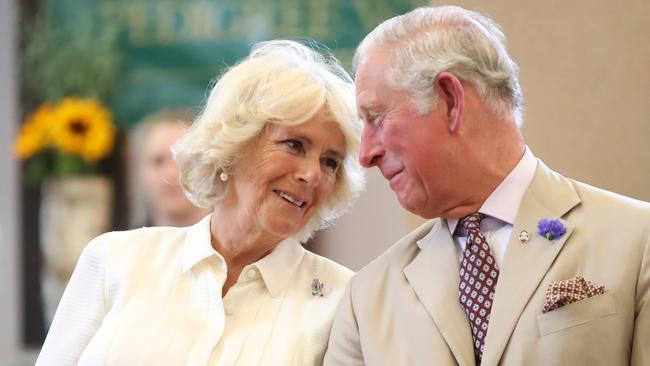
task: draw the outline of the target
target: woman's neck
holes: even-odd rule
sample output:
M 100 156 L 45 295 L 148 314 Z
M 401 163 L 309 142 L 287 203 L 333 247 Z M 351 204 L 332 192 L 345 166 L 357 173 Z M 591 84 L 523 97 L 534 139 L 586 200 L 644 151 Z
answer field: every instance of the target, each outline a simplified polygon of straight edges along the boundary
M 251 224 L 251 218 L 239 219 L 237 213 L 232 213 L 220 208 L 215 208 L 211 220 L 210 227 L 212 246 L 226 261 L 227 269 L 227 278 L 222 293 L 222 297 L 226 294 L 228 289 L 235 284 L 238 277 L 244 267 L 259 260 L 272 252 L 282 239 L 273 237 L 254 228 Z

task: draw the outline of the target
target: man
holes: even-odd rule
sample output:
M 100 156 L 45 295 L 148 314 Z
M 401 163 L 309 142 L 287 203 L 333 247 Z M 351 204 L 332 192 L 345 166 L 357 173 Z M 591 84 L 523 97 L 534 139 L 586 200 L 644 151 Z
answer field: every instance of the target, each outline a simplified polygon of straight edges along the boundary
M 412 232 L 359 272 L 351 281 L 336 316 L 324 365 L 575 365 L 650 365 L 650 205 L 566 179 L 537 160 L 525 144 L 519 129 L 522 105 L 517 66 L 506 52 L 504 36 L 497 25 L 486 16 L 457 7 L 420 8 L 382 23 L 363 40 L 355 55 L 358 111 L 365 122 L 359 159 L 365 167 L 378 167 L 405 208 L 430 221 Z

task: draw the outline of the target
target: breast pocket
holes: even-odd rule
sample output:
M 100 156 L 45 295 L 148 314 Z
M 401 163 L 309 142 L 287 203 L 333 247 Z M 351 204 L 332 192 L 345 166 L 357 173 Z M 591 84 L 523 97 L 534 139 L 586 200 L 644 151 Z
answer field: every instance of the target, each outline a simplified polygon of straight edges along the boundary
M 539 329 L 540 337 L 568 328 L 574 327 L 580 325 L 617 313 L 614 294 L 608 293 L 607 293 L 569 304 L 544 314 L 538 315 L 537 320 Z

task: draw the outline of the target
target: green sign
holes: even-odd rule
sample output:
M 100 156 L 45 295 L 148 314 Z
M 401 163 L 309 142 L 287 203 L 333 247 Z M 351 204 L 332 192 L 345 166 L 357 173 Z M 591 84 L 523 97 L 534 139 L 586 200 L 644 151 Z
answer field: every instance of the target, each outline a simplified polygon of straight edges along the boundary
M 248 54 L 251 46 L 256 42 L 278 38 L 293 39 L 313 39 L 327 46 L 348 69 L 355 47 L 368 32 L 383 20 L 416 7 L 426 5 L 427 1 L 407 0 L 214 0 L 159 1 L 153 0 L 53 0 L 53 22 L 56 27 L 73 28 L 82 22 L 89 22 L 96 33 L 105 27 L 119 31 L 119 49 L 122 65 L 111 103 L 117 124 L 123 128 L 134 124 L 144 115 L 160 108 L 178 106 L 201 107 L 212 81 L 226 68 Z

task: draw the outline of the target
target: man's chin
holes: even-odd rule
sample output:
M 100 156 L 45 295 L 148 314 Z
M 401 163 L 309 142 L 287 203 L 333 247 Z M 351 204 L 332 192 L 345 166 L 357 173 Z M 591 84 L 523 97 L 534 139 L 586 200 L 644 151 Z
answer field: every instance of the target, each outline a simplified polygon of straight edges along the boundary
M 427 205 L 425 201 L 414 200 L 412 196 L 410 199 L 401 199 L 398 195 L 398 200 L 401 206 L 405 209 L 411 213 L 420 217 L 423 219 L 432 219 L 440 216 L 440 213 L 434 210 L 431 210 Z
M 422 209 L 422 205 L 414 201 L 415 200 L 404 198 L 403 200 L 398 194 L 398 202 L 399 200 L 401 206 L 408 211 L 416 215 L 421 216 Z

